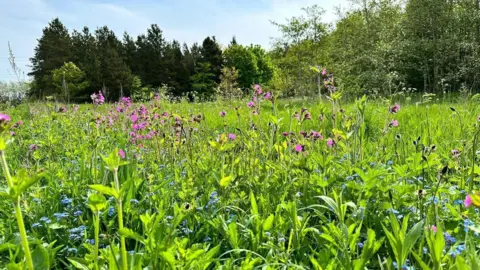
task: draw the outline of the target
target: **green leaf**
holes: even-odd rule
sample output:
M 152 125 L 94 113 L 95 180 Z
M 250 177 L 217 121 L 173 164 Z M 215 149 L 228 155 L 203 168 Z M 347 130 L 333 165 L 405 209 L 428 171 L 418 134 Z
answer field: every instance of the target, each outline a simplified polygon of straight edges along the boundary
M 118 191 L 115 189 L 114 188 L 98 184 L 94 184 L 96 185 L 89 185 L 90 188 L 102 194 L 112 196 L 116 199 L 120 198 L 119 197 Z
M 417 261 L 421 268 L 421 269 L 426 270 L 431 270 L 431 269 L 421 258 L 417 253 L 413 252 L 412 253 L 412 254 Z
M 266 231 L 270 230 L 272 228 L 274 219 L 274 215 L 272 214 L 270 214 L 268 218 L 265 220 L 264 221 L 262 225 L 263 230 Z
M 90 270 L 90 268 L 88 266 L 88 261 L 85 260 L 80 258 L 76 258 L 72 257 L 73 258 L 67 258 L 70 263 L 77 269 L 86 270 Z
M 18 248 L 18 246 L 11 243 L 2 243 L 4 244 L 0 244 L 0 252 L 1 252 L 9 250 L 13 250 L 17 248 Z
M 225 176 L 227 177 L 223 177 L 220 181 L 220 186 L 225 188 L 225 187 L 229 186 L 233 179 L 234 179 L 233 176 Z
M 165 252 L 160 252 L 160 254 L 161 258 L 165 260 L 169 265 L 172 269 L 175 269 L 175 258 L 173 254 L 167 251 L 163 251 Z
M 238 248 L 238 237 L 237 226 L 236 222 L 231 222 L 228 226 L 228 234 L 230 242 L 233 248 L 236 249 Z
M 123 228 L 119 230 L 120 235 L 125 237 L 128 238 L 134 239 L 139 242 L 144 243 L 145 241 L 145 239 L 138 234 L 132 230 L 128 228 Z
M 253 191 L 250 191 L 251 210 L 251 214 L 255 216 L 258 216 L 259 215 L 258 206 Z
M 34 268 L 36 270 L 48 270 L 50 267 L 50 258 L 48 253 L 46 249 L 41 245 L 37 245 L 37 247 L 32 253 L 32 257 Z
M 88 205 L 93 212 L 98 212 L 104 209 L 107 205 L 107 204 L 106 200 L 104 196 L 96 193 L 92 194 L 91 194 L 88 199 Z

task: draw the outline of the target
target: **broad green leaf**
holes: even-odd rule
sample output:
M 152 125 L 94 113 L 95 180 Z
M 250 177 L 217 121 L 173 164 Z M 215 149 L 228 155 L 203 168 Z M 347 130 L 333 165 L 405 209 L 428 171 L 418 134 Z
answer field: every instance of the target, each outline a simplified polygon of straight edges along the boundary
M 171 269 L 175 269 L 175 258 L 173 254 L 167 251 L 164 251 L 159 253 L 162 259 L 164 259 L 168 264 L 171 268 Z
M 115 189 L 114 188 L 98 184 L 94 184 L 96 185 L 89 185 L 90 188 L 105 195 L 112 196 L 116 199 L 120 198 L 119 197 L 118 191 Z
M 145 241 L 145 239 L 139 235 L 139 234 L 128 228 L 123 228 L 119 230 L 120 235 L 125 237 L 128 238 L 134 239 L 139 242 L 144 243 Z
M 225 187 L 229 186 L 233 179 L 234 179 L 233 176 L 225 176 L 227 177 L 223 177 L 220 181 L 220 185 L 221 187 Z
M 46 249 L 41 245 L 37 245 L 37 247 L 32 253 L 32 258 L 35 270 L 46 270 L 50 269 L 50 258 L 48 253 Z
M 262 225 L 263 231 L 267 231 L 271 229 L 273 225 L 274 217 L 276 217 L 272 214 L 271 214 L 267 217 L 268 218 L 264 220 Z
M 88 261 L 85 260 L 80 258 L 67 258 L 70 263 L 77 269 L 86 270 L 90 270 L 90 268 L 88 266 Z
M 104 196 L 96 193 L 94 193 L 90 195 L 88 199 L 88 205 L 93 212 L 98 212 L 104 209 L 107 205 L 107 204 L 106 200 Z

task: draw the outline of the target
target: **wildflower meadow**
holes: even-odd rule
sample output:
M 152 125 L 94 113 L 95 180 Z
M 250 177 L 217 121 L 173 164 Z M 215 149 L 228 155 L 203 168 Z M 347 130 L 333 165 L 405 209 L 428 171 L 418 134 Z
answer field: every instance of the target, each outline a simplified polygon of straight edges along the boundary
M 3 176 L 0 181 L 0 266 L 7 269 L 354 269 L 479 269 L 480 221 L 479 166 L 480 100 L 478 96 L 454 100 L 431 96 L 409 97 L 398 95 L 388 99 L 369 99 L 364 96 L 350 102 L 342 101 L 339 92 L 332 91 L 328 100 L 282 100 L 256 86 L 249 100 L 202 103 L 171 103 L 158 96 L 143 103 L 134 103 L 125 96 L 115 103 L 106 103 L 101 91 L 92 95 L 92 104 L 27 103 L 5 109 L 0 116 L 0 158 Z

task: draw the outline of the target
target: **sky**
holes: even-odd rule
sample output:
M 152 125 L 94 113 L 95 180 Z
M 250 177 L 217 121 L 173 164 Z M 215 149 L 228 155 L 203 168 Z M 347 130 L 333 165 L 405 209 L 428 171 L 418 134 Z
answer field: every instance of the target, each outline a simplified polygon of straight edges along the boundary
M 42 34 L 42 30 L 53 18 L 58 17 L 70 31 L 88 26 L 92 30 L 104 25 L 112 29 L 120 39 L 125 31 L 134 36 L 144 33 L 149 26 L 154 23 L 158 24 L 167 40 L 177 39 L 181 43 L 185 42 L 190 45 L 194 42 L 202 42 L 205 37 L 214 35 L 221 44 L 228 44 L 234 34 L 239 44 L 259 44 L 269 49 L 271 43 L 271 38 L 280 36 L 277 28 L 269 21 L 285 22 L 287 18 L 303 14 L 300 8 L 317 4 L 326 10 L 323 21 L 332 22 L 336 19 L 335 7 L 347 8 L 348 4 L 347 0 L 199 0 L 42 0 L 0 0 L 0 81 L 15 80 L 8 59 L 8 41 L 16 58 L 17 66 L 26 73 L 30 72 L 29 59 L 33 54 L 38 39 Z

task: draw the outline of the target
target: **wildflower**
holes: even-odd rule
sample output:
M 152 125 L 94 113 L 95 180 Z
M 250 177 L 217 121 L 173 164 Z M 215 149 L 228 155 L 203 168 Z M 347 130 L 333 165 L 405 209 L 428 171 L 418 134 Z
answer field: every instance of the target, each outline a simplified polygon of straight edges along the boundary
M 302 120 L 311 120 L 312 118 L 310 112 L 307 111 L 304 116 L 304 119 Z
M 480 122 L 480 114 L 477 118 L 477 121 Z
M 427 254 L 428 253 L 428 249 L 426 247 L 423 247 L 422 251 L 423 249 L 423 254 Z
M 134 114 L 132 114 L 130 118 L 132 123 L 134 123 L 138 120 L 138 116 Z
M 278 239 L 279 243 L 284 243 L 286 241 L 285 238 L 282 237 Z
M 2 124 L 10 122 L 11 120 L 10 116 L 6 114 L 0 114 L 0 124 Z
M 125 158 L 125 154 L 124 150 L 120 149 L 118 150 L 118 154 L 123 160 Z
M 42 226 L 42 224 L 37 222 L 38 223 L 33 223 L 32 226 L 32 228 L 41 228 Z
M 265 101 L 266 100 L 268 100 L 272 99 L 272 96 L 270 92 L 266 92 L 264 96 Z
M 356 245 L 360 248 L 363 248 L 364 244 L 361 242 L 360 242 Z
M 297 144 L 294 149 L 295 149 L 296 152 L 299 153 L 304 151 L 304 146 L 300 144 Z
M 59 221 L 64 218 L 66 218 L 70 215 L 67 213 L 54 213 L 53 216 L 55 216 L 57 220 L 58 221 Z
M 13 136 L 17 135 L 16 134 L 14 131 L 10 131 L 10 135 Z
M 464 232 L 468 232 L 469 228 L 475 225 L 474 224 L 470 219 L 465 219 L 464 222 Z
M 320 132 L 315 131 L 311 131 L 311 136 L 316 140 L 321 139 L 319 140 L 323 139 L 323 137 L 320 133 Z
M 467 195 L 464 201 L 464 204 L 466 208 L 469 208 L 470 207 L 472 203 L 472 199 L 470 195 Z
M 82 215 L 84 213 L 80 210 L 78 210 L 74 212 L 74 216 L 77 217 Z
M 391 127 L 398 127 L 399 123 L 397 119 L 396 121 L 395 119 L 391 121 L 389 125 Z
M 136 199 L 131 199 L 130 202 L 131 204 L 135 204 L 135 205 L 139 203 L 140 202 Z
M 86 242 L 92 245 L 96 244 L 95 243 L 95 240 L 93 239 L 87 239 Z
M 324 77 L 327 73 L 326 69 L 324 68 L 321 73 Z
M 400 110 L 400 106 L 399 104 L 395 104 L 394 106 L 389 109 L 390 113 L 396 114 L 394 113 L 396 113 Z
M 332 138 L 328 138 L 327 142 L 327 146 L 329 147 L 333 147 L 336 143 Z
M 444 232 L 444 236 L 445 240 L 447 243 L 448 244 L 455 244 L 456 240 L 456 238 L 452 236 L 447 232 Z
M 100 105 L 104 103 L 105 101 L 105 99 L 101 91 L 99 91 L 98 94 L 93 93 L 91 96 L 92 102 L 93 100 L 94 105 Z
M 454 158 L 458 158 L 460 155 L 461 151 L 457 150 L 458 149 L 454 149 L 450 151 L 452 152 L 451 153 Z
M 300 114 L 297 112 L 295 112 L 294 116 L 299 122 L 300 120 Z
M 130 250 L 129 252 L 128 250 L 129 255 L 134 255 L 135 253 L 135 251 L 134 250 Z
M 225 117 L 226 116 L 226 112 L 224 111 L 220 111 L 219 113 L 220 117 Z
M 40 221 L 45 223 L 48 224 L 52 223 L 50 222 L 52 221 L 48 218 L 46 217 L 42 217 L 41 216 Z
M 76 253 L 79 251 L 75 248 L 69 248 L 68 247 L 67 252 L 72 253 Z
M 166 216 L 165 218 L 168 220 L 172 220 L 173 218 L 173 216 Z
M 108 211 L 107 215 L 108 213 L 108 217 L 109 215 L 110 217 L 114 215 L 114 207 L 109 207 Z
M 255 103 L 252 101 L 251 101 L 247 103 L 247 105 L 250 109 L 251 108 L 255 106 Z
M 262 89 L 260 85 L 259 84 L 255 84 L 254 89 L 255 89 L 255 93 L 258 95 L 261 95 L 262 93 Z
M 29 151 L 31 151 L 32 152 L 37 150 L 38 149 L 38 145 L 34 144 L 31 144 L 29 147 Z
M 32 201 L 38 204 L 42 203 L 40 202 L 42 201 L 38 198 L 33 198 Z
M 236 139 L 236 134 L 230 133 L 228 136 L 229 139 L 233 141 L 234 140 Z
M 73 107 L 73 111 L 78 111 L 79 107 L 79 105 L 74 105 Z
M 289 132 L 282 132 L 282 136 L 287 137 L 289 134 Z
M 72 203 L 72 199 L 67 197 L 68 196 L 62 195 L 62 200 L 61 198 L 60 203 L 67 206 L 71 204 Z
M 390 161 L 387 161 L 387 165 L 389 166 L 393 165 L 393 161 L 392 160 L 388 160 Z
M 437 227 L 434 225 L 433 226 L 432 224 L 431 229 L 435 234 L 437 231 Z

